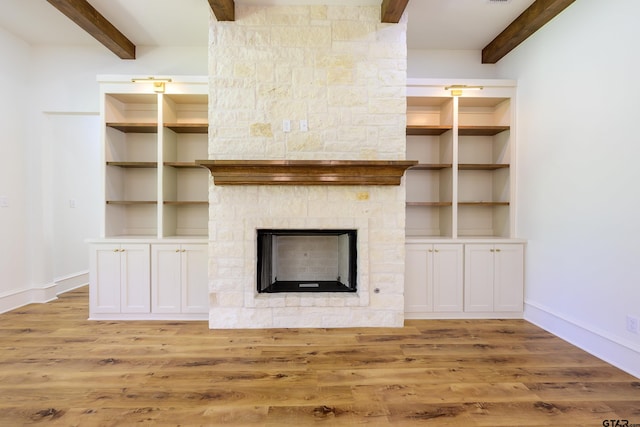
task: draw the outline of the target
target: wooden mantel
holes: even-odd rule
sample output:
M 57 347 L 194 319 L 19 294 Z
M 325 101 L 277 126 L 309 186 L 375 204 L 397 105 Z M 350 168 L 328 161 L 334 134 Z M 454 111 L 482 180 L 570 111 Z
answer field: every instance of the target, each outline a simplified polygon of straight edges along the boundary
M 196 160 L 196 164 L 210 170 L 216 185 L 399 185 L 405 170 L 417 164 L 417 161 L 395 161 L 375 160 L 371 161 L 345 160 Z

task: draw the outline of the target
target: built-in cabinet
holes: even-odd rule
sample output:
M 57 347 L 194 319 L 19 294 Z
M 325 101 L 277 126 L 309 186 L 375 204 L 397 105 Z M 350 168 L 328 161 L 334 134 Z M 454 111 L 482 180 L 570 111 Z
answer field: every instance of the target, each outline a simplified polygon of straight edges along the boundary
M 524 242 L 516 243 L 478 243 L 466 241 L 462 243 L 429 243 L 408 241 L 406 245 L 405 258 L 405 314 L 407 318 L 516 318 L 522 316 L 524 305 L 523 299 L 524 283 Z
M 206 77 L 174 77 L 159 92 L 152 81 L 136 83 L 129 76 L 99 76 L 101 101 L 103 170 L 103 196 L 101 237 L 91 241 L 91 317 L 129 318 L 157 317 L 172 318 L 207 317 L 202 315 L 208 311 L 206 242 L 208 234 L 208 203 L 209 171 L 196 165 L 194 161 L 208 158 L 208 86 Z M 131 260 L 127 257 L 129 245 L 145 248 L 146 254 L 135 261 L 136 266 L 132 271 L 140 276 L 131 281 Z M 119 263 L 107 254 L 112 247 L 119 249 L 114 254 L 125 260 Z M 162 250 L 170 247 L 174 256 L 170 260 Z
M 91 245 L 90 254 L 90 305 L 92 313 L 120 313 L 124 314 L 139 313 L 149 313 L 150 309 L 150 256 L 149 244 L 132 244 L 106 243 L 98 245 Z
M 524 256 L 522 244 L 467 244 L 465 248 L 465 278 L 464 311 L 469 312 L 521 312 L 523 308 L 523 262 Z
M 208 277 L 207 270 L 207 246 L 200 244 L 157 244 L 152 246 L 152 262 L 151 283 L 152 309 L 154 313 L 207 313 L 209 308 L 209 300 L 207 288 Z
M 463 244 L 414 244 L 406 247 L 406 263 L 407 267 L 405 279 L 407 283 L 420 284 L 406 287 L 405 292 L 405 313 L 460 312 L 463 308 Z
M 418 165 L 406 172 L 406 230 L 405 313 L 408 318 L 466 317 L 521 317 L 523 309 L 524 241 L 515 235 L 515 85 L 513 81 L 495 80 L 456 82 L 428 79 L 412 79 L 407 86 L 407 134 L 406 160 L 418 160 Z M 455 256 L 443 257 L 443 247 L 459 248 Z M 452 85 L 472 86 L 455 94 L 448 89 Z M 442 296 L 449 298 L 448 302 L 438 301 Z

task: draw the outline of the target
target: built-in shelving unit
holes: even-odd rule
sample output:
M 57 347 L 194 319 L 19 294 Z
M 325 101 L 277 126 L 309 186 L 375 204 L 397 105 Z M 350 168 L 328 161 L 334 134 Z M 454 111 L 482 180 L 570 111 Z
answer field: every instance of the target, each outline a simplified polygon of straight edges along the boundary
M 515 236 L 515 187 L 513 183 L 515 167 L 515 83 L 510 81 L 456 82 L 484 88 L 475 91 L 464 90 L 461 96 L 454 97 L 445 87 L 452 85 L 450 81 L 416 79 L 409 83 L 407 90 L 407 134 L 406 159 L 419 161 L 417 165 L 407 171 L 406 188 L 405 317 L 414 319 L 455 318 L 521 318 L 523 314 L 524 268 L 524 240 Z
M 446 237 L 453 237 L 453 168 L 454 164 L 453 111 L 453 101 L 451 97 L 444 96 L 440 97 L 429 97 L 411 98 L 407 118 L 407 159 L 418 160 L 418 164 L 407 171 L 407 234 Z
M 130 76 L 100 76 L 103 170 L 102 228 L 100 238 L 90 241 L 90 318 L 97 320 L 207 320 L 209 307 L 208 288 L 208 171 L 196 165 L 195 160 L 208 158 L 208 86 L 206 77 L 173 77 L 163 93 L 155 93 L 153 83 L 133 83 Z
M 162 192 L 163 236 L 179 236 L 208 235 L 208 173 L 196 165 L 195 160 L 208 157 L 208 98 L 206 94 L 182 94 L 163 95 L 161 109 L 163 114 L 161 135 L 163 148 L 162 156 L 163 172 Z
M 512 198 L 511 187 L 511 165 L 513 161 L 511 157 L 511 127 L 512 117 L 511 98 L 499 96 L 490 96 L 492 92 L 488 91 L 473 97 L 460 96 L 457 100 L 458 129 L 457 134 L 458 157 L 457 166 L 458 181 L 457 219 L 457 235 L 463 237 L 512 237 L 513 233 L 511 225 L 510 204 Z
M 103 97 L 104 182 L 105 203 L 103 237 L 112 238 L 142 237 L 146 236 L 155 238 L 206 237 L 208 233 L 208 173 L 196 165 L 195 159 L 206 159 L 208 154 L 208 95 L 206 82 L 173 82 L 166 85 L 166 92 L 156 94 L 149 85 L 121 81 L 116 83 L 107 82 L 101 85 Z
M 486 88 L 454 98 L 442 85 L 409 89 L 407 100 L 407 144 L 406 159 L 419 161 L 407 173 L 407 237 L 443 238 L 472 237 L 506 238 L 514 237 L 514 226 L 512 204 L 515 195 L 512 184 L 513 174 L 513 88 Z

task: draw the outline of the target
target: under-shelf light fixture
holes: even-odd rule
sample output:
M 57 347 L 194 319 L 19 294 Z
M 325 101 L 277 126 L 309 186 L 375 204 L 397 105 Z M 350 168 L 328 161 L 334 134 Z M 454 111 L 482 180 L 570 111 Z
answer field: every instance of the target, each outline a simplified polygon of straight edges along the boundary
M 147 77 L 145 78 L 133 78 L 131 82 L 138 83 L 152 83 L 153 85 L 154 92 L 159 93 L 165 93 L 165 84 L 173 81 L 169 78 L 165 78 Z
M 450 91 L 452 96 L 460 96 L 462 95 L 464 90 L 481 90 L 484 88 L 481 86 L 459 85 L 451 85 L 449 86 L 445 86 L 444 90 L 448 90 Z

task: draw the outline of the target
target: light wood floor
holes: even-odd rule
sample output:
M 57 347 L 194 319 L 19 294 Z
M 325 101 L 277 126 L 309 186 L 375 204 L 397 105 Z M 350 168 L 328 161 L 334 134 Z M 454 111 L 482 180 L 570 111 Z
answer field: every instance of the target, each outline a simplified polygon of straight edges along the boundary
M 39 424 L 72 426 L 169 425 L 345 425 L 368 424 L 376 426 L 432 425 L 481 426 L 602 426 L 605 419 L 625 419 L 640 424 L 640 381 L 524 321 L 408 321 L 405 328 L 338 329 L 208 330 L 206 322 L 88 322 L 88 294 L 85 288 L 65 294 L 52 304 L 32 305 L 0 315 L 0 426 Z

